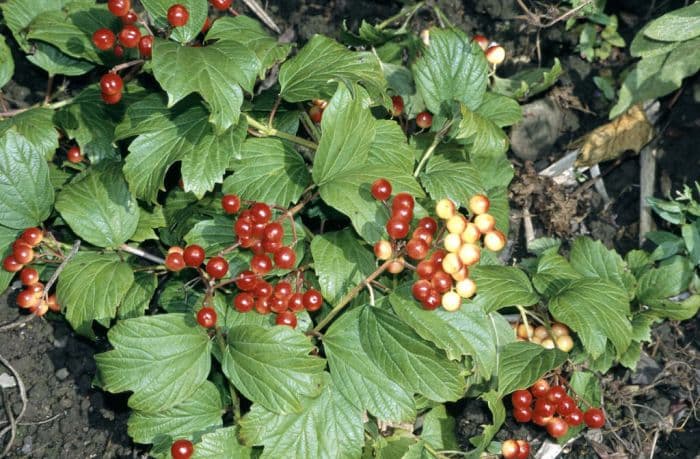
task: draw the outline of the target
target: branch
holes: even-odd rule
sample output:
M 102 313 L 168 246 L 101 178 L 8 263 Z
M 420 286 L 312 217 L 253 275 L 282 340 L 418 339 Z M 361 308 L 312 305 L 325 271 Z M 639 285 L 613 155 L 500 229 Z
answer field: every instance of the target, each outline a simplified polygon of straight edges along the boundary
M 134 247 L 132 247 L 126 244 L 122 244 L 119 248 L 120 250 L 145 259 L 157 264 L 164 264 L 165 260 L 162 258 L 151 254 L 146 252 L 141 249 Z
M 249 125 L 256 129 L 261 136 L 272 136 L 281 138 L 297 144 L 315 151 L 318 149 L 318 144 L 294 135 L 284 132 L 263 124 L 259 122 L 251 116 L 246 114 L 246 119 Z

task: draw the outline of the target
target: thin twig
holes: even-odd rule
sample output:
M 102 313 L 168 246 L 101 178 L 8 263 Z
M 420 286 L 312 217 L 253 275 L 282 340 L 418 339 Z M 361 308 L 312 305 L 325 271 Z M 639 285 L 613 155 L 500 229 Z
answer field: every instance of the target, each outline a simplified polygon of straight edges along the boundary
M 81 240 L 79 239 L 74 242 L 74 243 L 69 252 L 54 272 L 48 281 L 45 285 L 44 291 L 44 295 L 48 294 L 47 293 L 56 281 L 58 277 L 65 268 L 69 261 L 76 255 L 79 250 L 81 244 Z
M 256 0 L 243 0 L 243 2 L 247 7 L 253 11 L 264 24 L 277 33 L 281 33 L 281 31 L 277 25 L 261 6 L 260 6 Z
M 48 104 L 50 102 L 53 84 L 54 79 L 54 75 L 50 74 L 48 78 L 46 91 L 44 99 L 44 104 Z
M 5 331 L 20 327 L 25 324 L 31 321 L 31 320 L 37 316 L 34 314 L 30 314 L 17 320 L 0 325 L 0 331 Z
M 146 252 L 141 249 L 134 247 L 132 247 L 126 244 L 122 244 L 119 248 L 120 250 L 145 259 L 158 264 L 165 264 L 165 259 L 151 254 Z
M 39 104 L 35 104 L 31 106 L 18 109 L 8 110 L 0 112 L 0 117 L 5 118 L 14 116 L 36 108 L 40 108 L 57 109 L 69 104 L 73 102 L 73 98 L 69 98 L 64 100 L 49 104 L 45 104 L 41 103 Z
M 4 428 L 0 433 L 0 438 L 3 438 L 8 431 L 11 431 L 10 439 L 3 452 L 3 457 L 7 455 L 14 441 L 16 430 L 16 424 L 24 415 L 28 402 L 25 386 L 19 374 L 1 354 L 0 357 L 0 361 L 12 374 L 16 381 L 22 403 L 22 407 L 19 414 L 13 420 L 13 414 L 10 405 L 6 400 L 4 390 L 2 391 L 3 401 L 5 405 L 10 423 L 10 425 Z

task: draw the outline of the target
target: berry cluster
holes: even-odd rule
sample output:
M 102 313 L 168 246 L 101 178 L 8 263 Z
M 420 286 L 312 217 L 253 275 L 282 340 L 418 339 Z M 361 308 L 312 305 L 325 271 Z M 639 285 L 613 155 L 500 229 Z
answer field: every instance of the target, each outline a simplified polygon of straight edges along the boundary
M 272 221 L 272 210 L 266 203 L 254 202 L 246 209 L 240 212 L 234 224 L 234 232 L 238 238 L 239 246 L 252 250 L 253 256 L 250 262 L 250 269 L 239 274 L 236 279 L 236 285 L 240 291 L 235 297 L 233 303 L 236 310 L 243 313 L 255 309 L 259 314 L 276 313 L 276 324 L 281 325 L 288 325 L 294 328 L 297 324 L 296 313 L 305 310 L 312 312 L 321 308 L 323 304 L 323 297 L 317 289 L 310 289 L 304 292 L 300 291 L 301 284 L 297 281 L 296 290 L 290 281 L 282 280 L 273 285 L 266 281 L 263 276 L 272 270 L 273 266 L 282 269 L 292 269 L 296 262 L 296 255 L 292 247 L 283 245 L 284 230 L 280 221 Z M 229 194 L 222 197 L 222 206 L 228 214 L 238 213 L 241 208 L 241 200 L 237 195 Z
M 521 323 L 513 325 L 518 340 L 532 342 L 540 345 L 547 349 L 552 349 L 557 348 L 564 352 L 570 352 L 574 346 L 574 342 L 570 334 L 568 327 L 561 323 L 555 322 L 551 324 L 549 331 L 545 326 L 538 326 L 534 328 L 528 324 Z
M 320 123 L 322 119 L 323 113 L 329 103 L 325 100 L 321 99 L 312 99 L 312 105 L 308 111 L 309 118 L 315 123 Z
M 501 453 L 505 459 L 528 459 L 530 451 L 530 446 L 528 442 L 524 440 L 516 440 L 510 439 L 503 442 L 501 446 Z
M 38 270 L 26 265 L 33 261 L 35 256 L 34 248 L 42 242 L 44 235 L 41 229 L 33 227 L 25 229 L 18 239 L 13 242 L 12 246 L 13 252 L 3 260 L 3 270 L 13 273 L 19 272 L 20 280 L 25 288 L 19 292 L 16 301 L 19 307 L 28 310 L 38 316 L 42 316 L 49 310 L 56 312 L 60 311 L 60 306 L 57 301 L 55 293 L 44 299 L 44 285 L 40 282 Z
M 539 426 L 545 427 L 549 435 L 555 438 L 560 438 L 567 434 L 569 427 L 577 427 L 584 421 L 589 428 L 601 428 L 605 422 L 604 412 L 599 408 L 592 407 L 583 412 L 572 397 L 568 395 L 565 388 L 560 385 L 551 386 L 545 379 L 539 379 L 529 389 L 517 390 L 511 396 L 513 408 L 513 415 L 516 421 L 523 423 L 530 421 Z
M 496 42 L 490 42 L 484 35 L 476 34 L 472 39 L 473 42 L 476 42 L 485 53 L 486 58 L 489 63 L 495 66 L 499 65 L 504 62 L 505 58 L 505 49 L 500 45 Z

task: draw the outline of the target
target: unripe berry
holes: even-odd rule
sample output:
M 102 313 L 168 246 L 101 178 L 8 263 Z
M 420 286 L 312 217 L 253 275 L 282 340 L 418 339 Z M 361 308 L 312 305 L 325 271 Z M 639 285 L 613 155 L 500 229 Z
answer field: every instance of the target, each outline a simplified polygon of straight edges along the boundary
M 392 245 L 389 241 L 381 240 L 374 244 L 374 253 L 377 259 L 382 260 L 386 260 L 390 259 L 393 253 Z
M 464 230 L 461 234 L 461 238 L 462 242 L 467 243 L 475 243 L 481 238 L 481 233 L 473 222 L 468 222 Z
M 567 326 L 561 323 L 556 322 L 551 325 L 551 332 L 553 336 L 557 338 L 562 336 L 569 335 L 569 330 Z
M 461 235 L 462 232 L 466 229 L 467 223 L 467 219 L 461 214 L 458 213 L 446 220 L 446 228 L 449 233 Z
M 497 44 L 495 45 L 489 46 L 485 52 L 486 54 L 486 58 L 489 63 L 493 65 L 499 65 L 504 62 L 506 56 L 504 48 Z
M 512 440 L 507 440 L 502 443 L 501 449 L 501 453 L 504 459 L 517 459 L 519 451 L 519 447 L 516 441 L 511 439 Z
M 475 244 L 470 244 L 464 243 L 461 247 L 459 251 L 459 257 L 463 264 L 467 266 L 471 266 L 475 264 L 479 261 L 480 257 L 480 247 Z
M 541 346 L 545 348 L 550 350 L 555 348 L 556 346 L 554 342 L 551 338 L 546 338 L 541 341 Z
M 477 292 L 477 287 L 474 281 L 469 278 L 464 279 L 464 280 L 457 282 L 455 286 L 455 290 L 460 297 L 467 299 L 471 298 Z
M 471 213 L 475 215 L 480 215 L 485 213 L 489 211 L 490 206 L 490 202 L 486 195 L 478 194 L 471 197 L 469 201 L 468 207 Z
M 485 50 L 487 49 L 489 44 L 489 41 L 484 35 L 478 34 L 472 38 L 472 41 L 477 43 L 483 51 L 487 51 Z
M 474 220 L 474 223 L 481 233 L 484 234 L 494 229 L 496 224 L 495 219 L 491 214 L 485 213 L 486 214 L 477 215 Z
M 450 275 L 459 271 L 462 267 L 462 263 L 456 253 L 448 253 L 444 258 L 441 265 L 444 272 Z
M 451 200 L 447 199 L 440 199 L 436 204 L 436 209 L 435 207 L 436 215 L 440 218 L 446 220 L 455 215 L 456 210 L 454 204 Z
M 451 273 L 451 277 L 457 282 L 461 281 L 465 279 L 469 276 L 469 271 L 467 267 L 466 266 L 462 266 L 460 270 L 455 273 Z
M 401 273 L 404 269 L 404 258 L 400 257 L 391 262 L 387 267 L 387 271 L 392 274 L 397 274 Z
M 460 250 L 462 243 L 459 234 L 448 233 L 445 237 L 443 241 L 443 247 L 449 252 L 454 253 Z
M 506 239 L 502 232 L 497 230 L 493 230 L 488 232 L 484 235 L 484 245 L 487 249 L 492 251 L 497 252 L 501 250 L 505 247 L 506 243 Z
M 462 299 L 459 294 L 453 291 L 450 291 L 445 293 L 442 297 L 441 304 L 444 309 L 449 312 L 453 312 L 458 310 L 460 308 Z
M 555 339 L 556 347 L 560 350 L 567 353 L 572 350 L 574 346 L 574 342 L 570 335 L 564 335 Z
M 404 106 L 404 102 L 402 97 L 398 95 L 396 95 L 391 97 L 392 103 L 392 113 L 391 113 L 393 117 L 397 117 L 401 115 L 403 112 Z

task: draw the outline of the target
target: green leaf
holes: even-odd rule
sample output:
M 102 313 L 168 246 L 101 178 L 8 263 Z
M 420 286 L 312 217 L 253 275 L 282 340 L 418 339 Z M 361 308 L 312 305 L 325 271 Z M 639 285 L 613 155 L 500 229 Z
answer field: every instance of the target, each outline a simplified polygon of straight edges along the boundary
M 192 93 L 198 93 L 208 105 L 210 112 L 209 120 L 216 128 L 217 133 L 221 133 L 238 123 L 243 96 L 243 91 L 252 92 L 254 82 L 260 69 L 260 63 L 252 51 L 234 42 L 222 41 L 203 47 L 186 47 L 166 40 L 154 39 L 152 62 L 154 75 L 168 95 L 168 107 L 171 107 Z M 195 73 L 180 71 L 184 68 L 191 68 Z
M 625 288 L 625 263 L 619 254 L 613 250 L 609 250 L 600 242 L 587 237 L 581 237 L 576 239 L 572 245 L 570 256 L 570 262 L 572 267 L 584 277 L 600 278 L 612 281 L 621 287 Z
M 469 147 L 469 151 L 476 154 L 500 157 L 505 154 L 509 146 L 508 138 L 503 130 L 492 121 L 488 119 L 476 112 L 470 110 L 462 104 L 461 109 L 462 118 L 455 136 L 456 139 L 464 139 Z
M 0 259 L 4 259 L 12 253 L 12 243 L 21 235 L 21 231 L 17 229 L 13 229 L 0 225 Z M 0 272 L 0 292 L 5 292 L 5 291 L 16 274 L 1 269 Z
M 235 172 L 225 180 L 222 189 L 224 193 L 235 193 L 245 199 L 279 205 L 285 207 L 291 202 L 297 202 L 305 188 L 310 184 L 310 177 L 304 160 L 291 145 L 282 140 L 273 138 L 248 138 L 243 144 L 241 153 L 242 159 L 234 163 L 233 168 Z
M 152 94 L 129 106 L 124 120 L 115 130 L 115 140 L 138 136 L 129 146 L 130 153 L 127 157 L 124 168 L 124 174 L 133 193 L 138 197 L 148 201 L 155 202 L 168 168 L 176 161 L 181 161 L 181 169 L 185 192 L 193 192 L 199 199 L 217 183 L 220 183 L 232 157 L 240 156 L 241 141 L 245 138 L 247 126 L 244 121 L 219 135 L 215 134 L 213 128 L 207 121 L 207 109 L 190 99 L 169 110 L 165 105 L 165 100 L 158 94 Z
M 195 445 L 192 459 L 251 459 L 253 450 L 240 444 L 237 437 L 238 427 L 234 426 L 221 428 L 203 435 L 200 442 Z
M 312 397 L 318 395 L 322 388 L 323 372 L 326 360 L 308 355 L 313 348 L 309 339 L 297 330 L 285 327 L 264 328 L 252 325 L 244 325 L 231 328 L 228 336 L 228 344 L 222 365 L 224 373 L 246 398 L 276 413 L 291 413 L 302 409 L 302 396 Z
M 450 29 L 430 29 L 430 44 L 412 68 L 417 90 L 422 96 L 428 109 L 434 114 L 447 115 L 451 113 L 451 106 L 453 101 L 459 101 L 465 105 L 471 110 L 476 110 L 482 102 L 488 81 L 488 66 L 483 52 L 476 43 L 471 43 L 468 37 L 461 31 Z
M 657 268 L 646 271 L 639 279 L 637 290 L 637 296 L 642 303 L 650 303 L 658 300 L 662 300 L 678 294 L 687 289 L 690 283 L 693 273 L 692 266 L 687 258 L 680 256 L 675 256 Z
M 170 409 L 191 398 L 201 386 L 209 374 L 211 363 L 210 354 L 212 343 L 205 329 L 197 324 L 190 314 L 159 314 L 120 321 L 108 332 L 108 338 L 114 349 L 97 355 L 95 357 L 103 389 L 113 393 L 133 391 L 128 403 L 132 409 L 146 411 L 160 411 Z
M 275 64 L 284 60 L 291 49 L 291 45 L 280 43 L 263 28 L 259 21 L 243 15 L 233 17 L 220 17 L 213 24 L 206 36 L 206 40 L 222 40 L 233 41 L 244 47 L 253 51 L 261 63 L 261 68 L 258 76 L 263 79 L 267 70 Z
M 322 134 L 315 156 L 312 174 L 315 183 L 321 185 L 331 181 L 355 166 L 366 162 L 375 133 L 375 126 L 374 119 L 368 107 L 369 101 L 366 97 L 366 92 L 359 87 L 348 88 L 341 83 L 325 110 L 321 124 Z
M 594 359 L 605 352 L 606 341 L 610 341 L 615 346 L 618 356 L 622 354 L 630 344 L 632 328 L 628 317 L 630 310 L 627 292 L 614 283 L 603 279 L 583 278 L 572 282 L 550 299 L 549 310 L 556 320 L 566 324 L 577 333 L 587 351 Z
M 469 439 L 471 443 L 476 446 L 476 450 L 470 452 L 470 457 L 480 457 L 480 454 L 487 448 L 494 436 L 498 433 L 505 421 L 506 417 L 506 410 L 502 400 L 502 396 L 497 392 L 493 390 L 482 394 L 479 398 L 487 402 L 490 411 L 492 416 L 491 424 L 485 425 L 482 434 Z
M 700 35 L 700 4 L 695 3 L 688 6 L 670 12 L 651 22 L 645 30 L 644 34 L 651 39 L 663 41 L 680 41 L 689 40 Z
M 651 313 L 660 318 L 666 318 L 672 320 L 687 320 L 692 318 L 697 314 L 700 307 L 700 295 L 694 294 L 682 301 L 660 300 L 654 301 L 649 304 L 649 309 Z
M 373 100 L 382 100 L 386 87 L 386 81 L 384 77 L 379 59 L 372 52 L 354 52 L 349 50 L 344 46 L 331 39 L 321 35 L 314 35 L 296 56 L 283 64 L 279 73 L 279 80 L 281 88 L 280 94 L 287 102 L 299 102 L 319 98 L 327 98 L 334 93 L 337 82 L 352 83 L 360 83 L 367 91 Z
M 640 57 L 645 58 L 668 53 L 680 45 L 681 41 L 660 41 L 649 38 L 645 36 L 645 33 L 651 23 L 648 23 L 636 34 L 630 45 L 630 54 L 634 57 Z
M 77 76 L 86 74 L 96 66 L 93 63 L 83 60 L 73 58 L 63 53 L 55 47 L 43 42 L 35 42 L 34 54 L 27 55 L 27 60 L 33 64 L 43 69 L 50 75 L 56 75 Z
M 393 121 L 387 120 L 377 120 L 375 123 L 375 135 L 369 151 L 368 160 L 371 163 L 386 165 L 391 166 L 408 174 L 412 174 L 416 155 L 415 149 L 407 143 L 406 136 L 402 130 L 400 125 Z M 392 178 L 389 174 L 387 177 Z
M 700 265 L 700 218 L 692 224 L 686 224 L 681 226 L 681 233 L 684 239 L 689 259 L 693 265 Z
M 456 430 L 456 420 L 447 414 L 446 410 L 444 405 L 438 405 L 427 413 L 424 419 L 423 428 L 421 435 L 421 439 L 430 444 L 431 447 L 436 450 L 458 450 L 459 448 L 455 434 Z
M 324 347 L 335 388 L 353 405 L 362 410 L 366 410 L 379 419 L 389 422 L 414 422 L 416 415 L 416 409 L 412 394 L 387 376 L 369 357 L 362 347 L 358 325 L 361 309 L 357 308 L 342 315 L 330 326 L 323 339 Z
M 284 457 L 326 459 L 354 459 L 360 456 L 363 440 L 362 416 L 360 410 L 352 406 L 336 389 L 327 373 L 323 373 L 324 381 L 322 393 L 314 398 L 303 397 L 299 413 L 277 414 L 255 403 L 250 411 L 240 422 L 242 438 L 247 445 L 264 446 L 260 459 L 275 459 Z
M 63 188 L 56 199 L 56 208 L 69 226 L 81 238 L 98 247 L 116 247 L 127 241 L 135 232 L 139 218 L 139 209 L 135 199 L 129 191 L 128 186 L 122 175 L 120 163 L 105 163 L 89 169 L 75 180 Z
M 393 293 L 388 297 L 395 313 L 416 332 L 420 337 L 433 343 L 439 348 L 445 351 L 450 360 L 462 360 L 462 356 L 471 356 L 475 361 L 480 373 L 485 379 L 489 379 L 496 367 L 497 355 L 496 343 L 492 333 L 492 323 L 489 316 L 485 314 L 481 308 L 475 308 L 470 304 L 463 304 L 461 308 L 453 313 L 440 308 L 434 311 L 428 311 L 422 308 L 411 296 L 409 289 L 404 288 Z
M 53 119 L 54 111 L 49 109 L 41 108 L 35 108 L 19 114 L 0 122 L 0 137 L 10 130 L 15 132 L 19 136 L 23 137 L 33 148 L 40 152 L 41 156 L 47 160 L 53 157 L 55 151 L 59 145 L 58 138 L 59 134 L 54 126 Z
M 163 228 L 167 225 L 162 206 L 155 206 L 151 212 L 143 208 L 139 208 L 139 218 L 136 230 L 130 239 L 133 241 L 140 242 L 151 239 L 159 239 L 158 235 L 153 230 L 157 228 Z
M 529 306 L 538 302 L 539 298 L 526 274 L 518 268 L 501 266 L 477 266 L 472 272 L 471 277 L 477 285 L 477 293 L 478 303 L 486 308 L 486 312 L 494 311 L 504 307 L 517 305 L 524 306 Z
M 530 386 L 547 372 L 562 365 L 566 360 L 567 354 L 558 350 L 548 350 L 537 344 L 526 342 L 517 342 L 506 345 L 500 352 L 501 361 L 498 370 L 498 392 L 502 397 L 516 390 L 526 388 Z
M 389 313 L 374 307 L 366 307 L 361 311 L 359 325 L 361 342 L 364 350 L 370 357 L 371 361 L 383 370 L 390 379 L 413 391 L 421 394 L 432 400 L 440 402 L 460 399 L 466 387 L 465 382 L 460 373 L 460 365 L 447 359 L 444 354 L 436 350 L 397 317 Z
M 551 69 L 545 68 L 538 68 L 523 70 L 507 78 L 494 77 L 492 90 L 500 94 L 522 100 L 533 96 L 545 91 L 556 83 L 563 71 L 559 59 L 555 58 L 554 63 Z
M 158 285 L 157 275 L 144 272 L 136 272 L 134 275 L 134 280 L 122 301 L 118 309 L 118 315 L 119 319 L 125 319 L 143 316 L 145 311 L 149 306 Z
M 52 11 L 58 11 L 71 0 L 36 0 L 29 3 L 24 0 L 8 0 L 1 5 L 4 18 L 7 25 L 12 32 L 21 49 L 28 53 L 31 46 L 25 36 L 27 27 L 36 17 L 45 12 Z
M 11 50 L 7 44 L 4 36 L 0 36 L 0 89 L 11 80 L 15 69 L 14 60 L 12 56 Z
M 59 277 L 57 291 L 58 300 L 65 310 L 66 318 L 77 332 L 85 336 L 93 337 L 92 326 L 93 320 L 107 320 L 115 317 L 119 305 L 129 290 L 134 280 L 133 272 L 127 263 L 122 262 L 117 254 L 103 254 L 79 252 L 67 265 Z
M 500 156 L 486 155 L 479 154 L 475 152 L 470 152 L 469 159 L 471 164 L 478 172 L 482 186 L 487 189 L 502 188 L 507 188 L 514 176 L 514 167 L 505 155 Z M 497 222 L 498 226 L 503 222 Z
M 466 204 L 471 196 L 485 191 L 479 177 L 479 172 L 469 163 L 455 154 L 436 154 L 429 159 L 424 170 L 420 175 L 420 181 L 430 196 L 435 200 L 449 198 L 458 204 Z
M 349 229 L 315 236 L 311 243 L 311 252 L 313 257 L 315 270 L 325 300 L 331 304 L 337 303 L 343 295 L 374 271 L 375 267 L 375 258 L 372 252 L 365 247 L 361 243 Z
M 214 427 L 222 427 L 222 403 L 218 389 L 213 383 L 206 381 L 197 388 L 191 396 L 168 409 L 150 412 L 146 411 L 134 410 L 128 420 L 128 434 L 135 442 L 144 444 L 151 443 L 158 435 L 168 435 L 174 438 L 186 436 L 193 432 L 204 431 Z
M 187 244 L 197 244 L 204 248 L 207 253 L 212 255 L 225 249 L 234 244 L 237 240 L 236 236 L 232 230 L 233 224 L 233 220 L 227 216 L 216 216 L 212 220 L 200 220 L 187 234 L 184 238 Z
M 22 229 L 40 224 L 50 215 L 54 199 L 54 192 L 49 179 L 49 170 L 44 156 L 23 137 L 18 134 L 13 130 L 7 130 L 0 139 L 0 221 L 4 225 L 11 228 Z
M 569 285 L 570 281 L 581 278 L 581 276 L 571 265 L 567 259 L 552 250 L 548 250 L 539 258 L 537 266 L 537 271 L 533 276 L 533 284 L 538 291 L 545 296 L 550 297 Z
M 514 125 L 522 120 L 522 111 L 520 106 L 517 101 L 512 98 L 494 93 L 485 92 L 483 101 L 475 111 L 480 116 L 492 122 L 499 127 Z
M 178 0 L 178 3 L 186 7 L 189 13 L 189 18 L 187 22 L 184 26 L 172 28 L 170 37 L 180 43 L 186 43 L 192 41 L 200 32 L 205 22 L 208 12 L 208 3 L 204 0 Z M 167 19 L 167 11 L 174 3 L 170 0 L 142 0 L 141 3 L 158 29 L 171 29 Z

